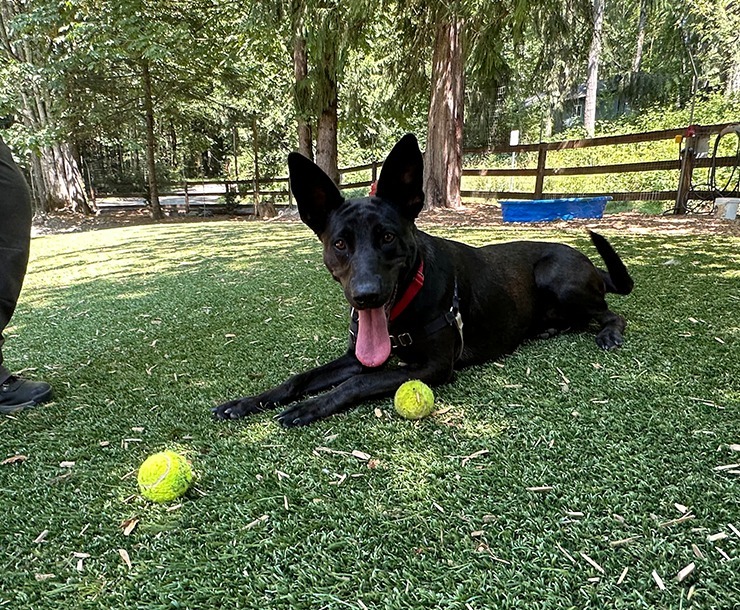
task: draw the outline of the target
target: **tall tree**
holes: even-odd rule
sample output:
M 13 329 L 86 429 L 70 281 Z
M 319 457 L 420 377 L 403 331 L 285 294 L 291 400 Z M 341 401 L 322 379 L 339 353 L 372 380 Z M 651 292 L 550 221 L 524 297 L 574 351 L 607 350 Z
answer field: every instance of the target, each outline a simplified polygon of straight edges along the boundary
M 507 67 L 504 58 L 506 46 L 521 43 L 524 30 L 530 18 L 531 3 L 527 0 L 510 0 L 495 3 L 457 0 L 447 3 L 429 3 L 412 0 L 399 1 L 402 14 L 401 25 L 407 20 L 411 25 L 405 29 L 410 33 L 404 42 L 404 65 L 420 63 L 420 50 L 431 49 L 431 71 L 425 171 L 426 205 L 430 207 L 460 205 L 460 184 L 463 135 L 465 84 L 467 78 L 472 77 L 479 83 L 486 81 L 501 84 L 507 77 Z M 554 32 L 555 36 L 562 36 L 564 32 Z
M 159 189 L 157 177 L 156 150 L 156 141 L 154 99 L 150 65 L 148 59 L 144 58 L 141 62 L 141 76 L 146 132 L 146 151 L 149 195 L 148 199 L 151 207 L 151 211 L 153 219 L 162 219 L 163 215 L 159 199 Z
M 313 159 L 311 98 L 310 83 L 308 79 L 308 55 L 305 26 L 305 18 L 306 6 L 304 0 L 291 0 L 291 11 L 294 83 L 293 95 L 298 135 L 298 150 L 309 159 Z
M 0 57 L 6 68 L 0 73 L 0 88 L 5 89 L 5 110 L 18 112 L 23 127 L 25 147 L 31 154 L 31 168 L 30 175 L 33 198 L 39 210 L 49 211 L 69 206 L 73 211 L 87 213 L 91 212 L 69 126 L 64 118 L 64 99 L 66 95 L 64 73 L 66 46 L 59 34 L 72 14 L 64 14 L 65 6 L 39 0 L 24 2 L 17 0 L 0 0 Z
M 338 37 L 340 31 L 338 10 L 334 8 L 324 12 L 313 43 L 315 63 L 314 96 L 318 118 L 317 124 L 315 161 L 338 185 L 340 179 L 338 167 L 338 136 L 339 80 L 340 44 Z
M 591 0 L 547 0 L 531 5 L 527 12 L 527 20 L 518 44 L 507 47 L 507 61 L 510 65 L 508 84 L 504 98 L 505 112 L 501 112 L 503 123 L 511 121 L 516 128 L 525 128 L 539 113 L 539 122 L 534 124 L 538 129 L 540 137 L 550 137 L 556 129 L 561 128 L 565 101 L 569 99 L 583 74 L 579 67 L 585 65 L 591 30 Z
M 104 0 L 100 2 L 81 2 L 79 13 L 80 23 L 71 34 L 80 47 L 89 49 L 89 55 L 79 57 L 80 66 L 84 71 L 76 86 L 96 92 L 96 108 L 103 100 L 115 108 L 128 108 L 139 124 L 137 130 L 142 136 L 142 147 L 145 152 L 147 189 L 151 215 L 157 220 L 163 217 L 159 199 L 159 141 L 161 130 L 157 128 L 158 114 L 163 112 L 167 90 L 179 93 L 191 86 L 196 87 L 194 79 L 206 76 L 212 54 L 199 56 L 197 48 L 190 44 L 193 34 L 200 31 L 207 16 L 199 12 L 195 6 L 161 5 L 150 0 L 126 0 L 122 2 Z M 121 83 L 126 83 L 126 89 L 120 89 Z M 119 87 L 110 87 L 117 80 Z
M 461 206 L 460 187 L 462 172 L 462 159 L 465 79 L 463 41 L 465 17 L 450 13 L 436 23 L 435 39 L 432 63 L 431 96 L 428 115 L 427 140 L 424 183 L 425 204 L 428 208 Z
M 599 65 L 601 54 L 605 4 L 605 0 L 593 0 L 593 32 L 588 57 L 586 87 L 586 94 L 584 106 L 584 125 L 588 137 L 593 137 L 595 132 L 595 127 L 599 74 Z
M 639 0 L 639 11 L 637 29 L 637 33 L 634 56 L 633 58 L 631 70 L 633 74 L 639 73 L 642 62 L 647 25 L 649 0 Z
M 339 182 L 338 161 L 338 133 L 340 88 L 347 55 L 363 36 L 364 23 L 368 18 L 369 1 L 358 0 L 348 3 L 335 0 L 273 0 L 259 4 L 259 9 L 251 14 L 255 22 L 261 21 L 267 28 L 266 36 L 275 37 L 269 30 L 279 30 L 286 38 L 286 46 L 290 51 L 293 70 L 293 109 L 296 121 L 299 150 L 309 158 L 315 158 L 316 163 L 335 181 Z M 312 147 L 315 136 L 315 155 Z M 286 21 L 289 26 L 285 32 Z
M 176 126 L 184 132 L 183 142 L 193 141 L 194 125 L 199 122 L 209 131 L 220 130 L 213 138 L 223 144 L 220 154 L 225 157 L 233 126 L 229 121 L 229 109 L 218 97 L 237 80 L 244 85 L 237 54 L 248 49 L 248 42 L 233 24 L 242 16 L 223 2 L 203 3 L 190 0 L 180 3 L 162 3 L 151 0 L 97 1 L 79 0 L 79 25 L 70 33 L 80 51 L 78 60 L 82 73 L 75 83 L 83 99 L 89 99 L 102 128 L 115 134 L 119 126 L 111 123 L 113 116 L 124 122 L 141 138 L 141 147 L 146 153 L 146 182 L 152 217 L 163 217 L 158 195 L 160 179 L 166 174 L 169 163 L 165 145 L 168 138 L 174 143 L 177 135 Z M 257 62 L 255 70 L 263 74 Z M 218 166 L 226 160 L 220 157 Z

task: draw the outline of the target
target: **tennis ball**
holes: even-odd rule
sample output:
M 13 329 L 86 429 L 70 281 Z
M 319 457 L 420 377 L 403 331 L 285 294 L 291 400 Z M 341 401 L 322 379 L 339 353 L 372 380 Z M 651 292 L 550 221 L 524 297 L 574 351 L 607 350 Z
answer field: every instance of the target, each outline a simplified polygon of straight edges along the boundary
M 397 389 L 394 399 L 394 406 L 397 412 L 403 417 L 407 419 L 419 419 L 428 416 L 432 411 L 434 403 L 434 396 L 432 391 L 424 382 L 417 380 L 412 380 L 404 383 Z
M 158 503 L 171 501 L 183 495 L 189 488 L 193 480 L 193 475 L 190 465 L 182 455 L 170 450 L 150 455 L 140 466 L 137 479 L 140 491 L 145 498 Z

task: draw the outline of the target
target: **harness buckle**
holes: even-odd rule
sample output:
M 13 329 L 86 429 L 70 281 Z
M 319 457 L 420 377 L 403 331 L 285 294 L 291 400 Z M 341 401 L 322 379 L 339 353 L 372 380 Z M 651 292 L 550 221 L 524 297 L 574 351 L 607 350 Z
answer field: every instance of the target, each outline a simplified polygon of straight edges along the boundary
M 408 333 L 403 333 L 396 336 L 390 335 L 391 343 L 393 348 L 410 346 L 413 342 L 412 336 Z
M 457 311 L 456 313 L 455 311 L 455 316 L 454 321 L 458 331 L 461 338 L 462 340 L 463 334 L 463 322 L 462 317 L 459 311 Z

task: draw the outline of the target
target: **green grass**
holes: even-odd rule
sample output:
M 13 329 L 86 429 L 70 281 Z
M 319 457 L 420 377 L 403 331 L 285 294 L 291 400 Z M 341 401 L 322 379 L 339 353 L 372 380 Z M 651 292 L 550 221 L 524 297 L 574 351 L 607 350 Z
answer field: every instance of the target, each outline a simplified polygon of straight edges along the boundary
M 54 403 L 0 419 L 0 460 L 20 453 L 26 461 L 0 466 L 0 571 L 0 608 L 271 608 L 738 608 L 740 541 L 727 524 L 740 528 L 737 476 L 714 467 L 739 462 L 740 405 L 740 240 L 726 236 L 610 235 L 637 280 L 634 294 L 609 300 L 629 321 L 625 347 L 614 353 L 600 352 L 589 334 L 576 334 L 528 344 L 501 362 L 468 369 L 436 393 L 441 414 L 415 423 L 394 417 L 390 400 L 373 402 L 303 429 L 283 431 L 268 414 L 237 422 L 214 422 L 208 409 L 222 400 L 260 391 L 291 374 L 340 354 L 345 347 L 347 312 L 339 289 L 323 268 L 318 242 L 299 225 L 218 222 L 126 228 L 35 239 L 25 289 L 4 349 L 7 364 L 55 385 Z M 135 470 L 148 453 L 174 447 L 189 456 L 198 475 L 198 484 L 177 508 L 147 504 L 136 494 Z M 476 244 L 525 236 L 566 241 L 595 255 L 582 230 L 460 229 L 431 231 Z M 660 527 L 681 516 L 674 503 L 688 506 L 695 519 Z M 347 454 L 357 449 L 378 460 L 376 469 Z M 680 585 L 674 576 L 693 560 L 697 570 Z M 122 522 L 140 519 L 131 536 L 124 536 Z M 584 552 L 604 569 L 602 575 L 579 555 Z M 722 530 L 729 538 L 709 543 L 706 537 Z M 666 583 L 662 592 L 650 576 L 654 569 Z M 609 543 L 634 536 L 639 538 L 619 548 Z M 122 561 L 119 548 L 130 554 L 131 569 Z M 552 486 L 548 492 L 527 491 L 535 486 Z

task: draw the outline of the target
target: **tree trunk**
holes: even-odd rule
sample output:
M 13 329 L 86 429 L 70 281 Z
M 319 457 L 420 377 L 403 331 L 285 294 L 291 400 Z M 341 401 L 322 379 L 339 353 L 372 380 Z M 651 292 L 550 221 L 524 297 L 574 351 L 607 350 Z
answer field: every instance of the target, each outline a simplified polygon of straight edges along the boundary
M 40 155 L 32 154 L 30 160 L 29 177 L 30 179 L 29 184 L 32 198 L 32 202 L 34 209 L 34 213 L 41 212 L 45 212 L 50 211 L 46 205 L 47 197 L 47 191 L 42 168 Z
M 593 0 L 593 32 L 588 59 L 586 91 L 586 95 L 584 109 L 584 124 L 586 131 L 588 137 L 593 137 L 595 132 L 596 109 L 598 82 L 598 69 L 602 44 L 602 34 L 604 15 L 604 6 L 605 0 Z
M 461 207 L 460 188 L 461 184 L 464 106 L 464 61 L 462 45 L 463 20 L 452 16 L 437 24 L 436 29 L 432 71 L 432 89 L 428 120 L 427 144 L 425 156 L 425 168 L 424 187 L 426 208 L 449 207 L 454 208 Z
M 178 160 L 178 143 L 177 132 L 175 128 L 174 122 L 171 118 L 169 127 L 170 133 L 169 143 L 170 151 L 170 163 L 174 168 L 177 164 Z
M 30 42 L 11 38 L 12 30 L 6 25 L 19 15 L 13 3 L 1 2 L 0 7 L 0 42 L 4 52 L 24 66 L 20 72 L 27 78 L 20 89 L 21 105 L 20 112 L 24 126 L 34 141 L 30 143 L 35 152 L 29 173 L 33 204 L 36 210 L 45 212 L 67 207 L 73 211 L 88 214 L 92 213 L 74 148 L 67 142 L 46 143 L 46 139 L 37 136 L 56 133 L 60 122 L 55 115 L 54 97 L 44 87 L 44 79 L 39 76 L 45 68 L 46 55 Z
M 93 214 L 85 188 L 81 172 L 72 147 L 67 143 L 43 146 L 33 158 L 30 175 L 32 196 L 34 200 L 34 206 L 38 211 L 49 212 L 66 208 L 74 212 L 89 215 Z
M 724 94 L 728 97 L 740 92 L 740 53 L 736 49 L 735 53 L 736 57 L 730 68 Z
M 640 9 L 638 21 L 638 28 L 635 54 L 633 59 L 632 68 L 632 73 L 635 74 L 639 73 L 641 67 L 647 22 L 647 6 L 648 0 L 640 0 Z
M 164 217 L 159 200 L 158 185 L 156 171 L 156 146 L 152 84 L 148 61 L 144 60 L 142 63 L 142 81 L 144 98 L 143 102 L 145 111 L 147 148 L 147 168 L 148 178 L 149 200 L 151 208 L 151 217 L 158 221 Z
M 340 179 L 338 167 L 337 114 L 337 102 L 335 98 L 334 103 L 323 109 L 319 117 L 317 132 L 316 155 L 316 162 L 318 166 L 322 168 L 337 185 L 339 185 Z
M 319 65 L 316 71 L 317 80 L 315 92 L 319 114 L 318 118 L 315 159 L 318 166 L 322 168 L 335 183 L 339 185 L 337 128 L 338 118 L 338 95 L 337 74 L 338 52 L 338 37 L 339 25 L 335 14 L 324 23 L 322 36 L 320 44 L 321 48 L 318 54 Z
M 252 116 L 252 136 L 254 164 L 253 196 L 255 215 L 260 219 L 276 217 L 277 213 L 273 203 L 269 202 L 265 203 L 261 201 L 259 189 L 259 181 L 260 177 L 259 164 L 259 151 L 258 128 L 258 123 L 256 115 Z
M 313 154 L 311 124 L 312 115 L 311 110 L 311 95 L 310 84 L 307 78 L 308 72 L 308 62 L 307 43 L 303 31 L 304 27 L 303 16 L 305 6 L 303 0 L 294 0 L 293 7 L 293 47 L 294 89 L 294 104 L 297 122 L 298 146 L 299 152 L 313 161 Z
M 93 213 L 89 202 L 75 148 L 67 142 L 53 145 L 54 158 L 56 163 L 57 191 L 60 195 L 58 199 L 66 205 L 70 205 L 73 212 L 89 215 Z
M 234 165 L 234 176 L 237 183 L 236 187 L 238 192 L 239 171 L 238 162 L 239 139 L 238 134 L 238 129 L 235 124 L 232 128 L 232 142 Z
M 557 79 L 556 79 L 554 75 L 550 77 L 550 83 L 547 95 L 547 103 L 546 112 L 543 123 L 543 131 L 542 136 L 546 138 L 552 137 L 555 132 L 556 127 L 555 123 L 556 119 L 556 115 L 561 104 L 561 97 Z

